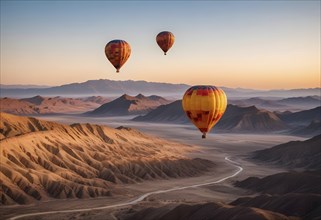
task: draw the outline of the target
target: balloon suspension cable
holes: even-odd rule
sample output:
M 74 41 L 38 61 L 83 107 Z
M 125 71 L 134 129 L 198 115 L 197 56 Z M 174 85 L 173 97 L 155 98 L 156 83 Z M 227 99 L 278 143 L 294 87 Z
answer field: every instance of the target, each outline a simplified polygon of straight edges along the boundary
M 202 137 L 204 140 L 206 137 L 206 133 L 204 131 Z

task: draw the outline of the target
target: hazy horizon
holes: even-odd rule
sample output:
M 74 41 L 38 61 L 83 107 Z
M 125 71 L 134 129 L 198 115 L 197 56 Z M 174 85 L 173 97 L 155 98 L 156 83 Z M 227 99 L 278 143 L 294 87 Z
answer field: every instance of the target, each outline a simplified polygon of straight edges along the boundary
M 83 82 L 89 79 L 134 80 L 143 80 L 151 82 L 182 83 L 191 85 L 206 84 L 236 88 L 248 88 L 265 90 L 276 89 L 315 88 L 320 86 L 320 1 L 250 1 L 227 1 L 149 2 L 81 1 L 75 2 L 1 1 L 1 84 L 26 84 L 56 86 L 76 82 Z M 104 51 L 105 44 L 114 39 L 124 39 L 132 46 L 132 55 L 118 74 L 105 56 Z M 175 36 L 175 43 L 165 57 L 155 41 L 156 34 L 164 30 L 172 31 Z
M 46 88 L 64 86 L 62 85 L 79 84 L 84 83 L 88 81 L 104 80 L 119 81 L 121 82 L 128 81 L 140 82 L 139 81 L 150 83 L 162 83 L 175 84 L 179 85 L 179 84 L 192 86 L 192 84 L 189 84 L 181 82 L 174 83 L 170 82 L 153 81 L 143 80 L 144 79 L 138 80 L 130 80 L 132 79 L 122 80 L 102 79 L 87 79 L 89 80 L 81 81 L 76 81 L 66 82 L 63 84 L 50 85 L 40 84 L 8 84 L 0 83 L 0 87 L 1 86 L 20 89 L 19 88 L 25 89 L 23 88 L 41 89 Z M 239 87 L 231 87 L 223 85 L 215 85 L 221 88 L 223 87 L 231 89 L 235 89 L 254 90 L 260 91 L 281 90 L 289 90 L 310 89 L 317 89 L 321 88 L 321 86 L 311 87 L 303 87 L 283 88 L 268 89 L 260 88 Z M 6 88 L 1 88 L 4 89 L 8 89 Z

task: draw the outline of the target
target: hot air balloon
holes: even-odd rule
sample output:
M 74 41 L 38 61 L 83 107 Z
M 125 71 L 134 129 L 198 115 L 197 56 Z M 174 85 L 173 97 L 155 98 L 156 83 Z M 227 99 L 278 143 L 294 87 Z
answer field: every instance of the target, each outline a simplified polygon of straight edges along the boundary
M 206 133 L 210 131 L 213 126 L 218 122 L 223 115 L 226 109 L 227 103 L 227 98 L 223 90 L 214 86 L 198 85 L 200 86 L 194 86 L 188 89 L 185 93 L 183 97 L 182 104 L 183 109 L 187 116 L 198 129 L 203 133 L 202 138 L 206 138 Z
M 162 50 L 164 51 L 164 55 L 166 55 L 166 52 L 171 48 L 174 43 L 175 38 L 173 34 L 172 33 L 167 31 L 163 31 L 158 34 L 156 38 L 157 43 Z
M 117 71 L 115 72 L 119 72 L 119 69 L 122 67 L 129 57 L 131 53 L 131 49 L 129 44 L 126 41 L 122 40 L 111 40 L 105 47 L 105 53 L 107 58 L 116 69 Z

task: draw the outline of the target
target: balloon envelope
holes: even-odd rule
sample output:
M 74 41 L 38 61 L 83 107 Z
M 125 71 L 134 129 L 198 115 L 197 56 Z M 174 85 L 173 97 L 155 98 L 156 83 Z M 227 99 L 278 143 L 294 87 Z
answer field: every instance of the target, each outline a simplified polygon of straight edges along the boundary
M 173 34 L 172 33 L 167 31 L 163 31 L 158 34 L 156 38 L 157 43 L 162 50 L 163 50 L 165 55 L 166 55 L 166 52 L 171 48 L 174 43 L 175 38 Z
M 119 72 L 119 70 L 124 64 L 128 59 L 131 53 L 131 48 L 129 44 L 126 41 L 122 40 L 111 40 L 105 47 L 105 54 L 107 58 L 116 69 L 117 71 L 115 72 Z
M 183 109 L 188 117 L 192 122 L 203 134 L 202 138 L 206 138 L 206 133 L 210 131 L 213 126 L 218 122 L 223 115 L 226 109 L 227 103 L 227 98 L 223 90 L 218 88 L 214 86 L 206 86 L 201 85 L 197 86 L 194 86 L 188 89 L 185 93 L 183 97 L 182 103 Z

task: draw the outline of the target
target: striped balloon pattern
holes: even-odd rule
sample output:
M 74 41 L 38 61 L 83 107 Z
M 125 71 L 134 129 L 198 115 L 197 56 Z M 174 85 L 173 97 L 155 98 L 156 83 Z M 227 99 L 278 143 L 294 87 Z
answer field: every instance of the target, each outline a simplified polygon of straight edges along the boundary
M 167 31 L 163 31 L 158 34 L 156 38 L 156 41 L 160 48 L 164 51 L 164 55 L 166 55 L 167 51 L 173 46 L 175 38 L 173 34 L 172 33 Z
M 111 40 L 105 47 L 105 53 L 107 58 L 116 69 L 116 72 L 119 72 L 120 68 L 123 66 L 130 56 L 131 52 L 131 48 L 129 44 L 126 41 L 122 40 Z
M 182 103 L 183 109 L 188 117 L 192 122 L 203 134 L 202 138 L 206 138 L 206 133 L 210 131 L 213 126 L 220 120 L 224 113 L 226 109 L 227 105 L 227 99 L 226 95 L 223 90 L 214 86 L 200 85 L 198 86 L 194 86 L 188 89 L 185 93 L 183 97 Z

